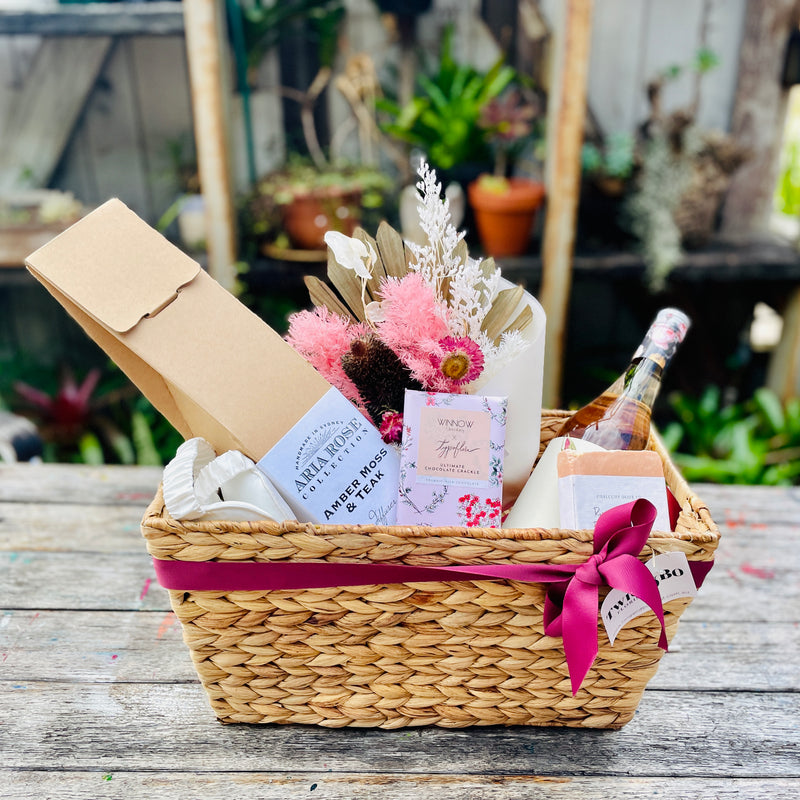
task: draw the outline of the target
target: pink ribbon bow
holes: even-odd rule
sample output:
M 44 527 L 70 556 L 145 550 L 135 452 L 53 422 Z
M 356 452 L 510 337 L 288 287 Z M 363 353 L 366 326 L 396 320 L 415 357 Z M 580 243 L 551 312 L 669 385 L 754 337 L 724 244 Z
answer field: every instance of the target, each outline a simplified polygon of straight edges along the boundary
M 661 626 L 659 645 L 664 650 L 668 649 L 662 604 L 658 586 L 651 572 L 636 557 L 644 547 L 656 516 L 656 509 L 650 502 L 640 499 L 611 509 L 601 514 L 595 526 L 593 555 L 585 562 L 577 566 L 571 579 L 547 587 L 543 618 L 545 634 L 562 637 L 572 685 L 572 690 L 575 695 L 594 661 L 598 651 L 597 614 L 600 586 L 605 585 L 636 596 L 653 610 Z
M 662 604 L 655 579 L 637 557 L 644 546 L 656 515 L 654 505 L 641 499 L 612 509 L 599 516 L 594 533 L 594 553 L 586 562 L 579 564 L 552 565 L 522 564 L 428 567 L 378 563 L 282 562 L 194 562 L 153 559 L 158 580 L 164 588 L 181 591 L 266 591 L 436 581 L 503 579 L 548 584 L 544 615 L 544 630 L 547 635 L 562 637 L 574 696 L 580 687 L 598 652 L 597 616 L 599 587 L 606 584 L 641 598 L 655 613 L 661 626 L 660 647 L 667 648 Z M 698 587 L 709 568 L 709 564 L 692 570 Z

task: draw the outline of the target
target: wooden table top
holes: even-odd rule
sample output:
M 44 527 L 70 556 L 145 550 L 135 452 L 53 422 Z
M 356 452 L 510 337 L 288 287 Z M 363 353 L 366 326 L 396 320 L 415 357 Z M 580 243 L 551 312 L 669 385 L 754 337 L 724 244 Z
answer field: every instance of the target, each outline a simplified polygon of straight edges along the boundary
M 337 800 L 374 797 L 467 800 L 534 798 L 797 798 L 800 791 L 800 488 L 694 486 L 709 506 L 723 536 L 714 569 L 682 620 L 672 647 L 649 686 L 633 721 L 619 731 L 542 728 L 401 729 L 327 729 L 299 726 L 223 726 L 217 722 L 199 685 L 165 591 L 158 586 L 137 526 L 161 476 L 156 468 L 0 464 L 0 794 L 5 799 L 80 798 L 201 798 L 205 800 L 283 800 L 304 797 Z

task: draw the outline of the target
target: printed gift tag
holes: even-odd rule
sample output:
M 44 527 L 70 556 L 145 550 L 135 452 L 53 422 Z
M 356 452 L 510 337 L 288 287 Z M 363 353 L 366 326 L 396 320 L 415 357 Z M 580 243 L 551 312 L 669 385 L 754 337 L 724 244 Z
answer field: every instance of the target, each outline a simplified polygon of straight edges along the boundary
M 657 555 L 646 564 L 656 580 L 663 604 L 679 598 L 692 598 L 696 596 L 697 589 L 685 555 L 679 551 Z M 649 610 L 647 604 L 633 595 L 612 588 L 601 606 L 601 617 L 612 646 L 618 633 L 626 624 Z
M 500 527 L 506 410 L 506 398 L 411 391 L 405 393 L 404 418 L 397 514 L 397 524 L 479 527 Z

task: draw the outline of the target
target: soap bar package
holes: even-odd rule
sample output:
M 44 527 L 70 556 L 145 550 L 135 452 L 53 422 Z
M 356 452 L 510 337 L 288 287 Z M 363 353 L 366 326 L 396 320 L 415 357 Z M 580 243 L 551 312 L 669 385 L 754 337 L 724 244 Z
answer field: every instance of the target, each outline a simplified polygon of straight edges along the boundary
M 593 529 L 600 514 L 613 507 L 641 498 L 649 500 L 656 508 L 657 516 L 652 530 L 665 532 L 671 529 L 668 512 L 667 491 L 661 457 L 655 451 L 627 451 L 579 452 L 572 450 L 563 450 L 557 454 L 558 488 L 561 527 L 572 529 Z
M 507 398 L 450 394 L 406 390 L 397 513 L 398 524 L 435 526 L 500 527 Z
M 332 388 L 257 464 L 266 473 L 292 506 L 302 511 L 310 522 L 327 523 L 391 525 L 395 522 L 399 460 L 396 450 L 384 442 L 372 424 L 336 388 Z
M 25 265 L 185 438 L 202 437 L 219 453 L 237 449 L 257 462 L 279 444 L 290 430 L 297 432 L 312 424 L 303 421 L 310 414 L 316 427 L 329 406 L 348 402 L 273 330 L 208 275 L 197 264 L 118 200 L 110 200 L 28 257 Z M 397 454 L 389 451 L 379 484 L 371 487 L 369 502 L 359 506 L 364 518 L 347 518 L 347 522 L 369 522 L 371 509 L 394 509 L 397 488 L 388 464 L 394 459 L 396 476 Z M 290 492 L 285 497 L 301 521 L 325 521 L 326 498 L 318 504 L 314 495 Z M 366 465 L 384 445 L 376 429 L 368 423 L 357 444 Z M 345 494 L 355 478 L 342 470 L 329 475 L 326 495 Z M 278 481 L 284 471 L 273 464 L 267 476 L 281 488 L 293 490 L 293 484 Z M 330 411 L 334 419 L 342 419 L 339 407 Z M 306 443 L 303 453 L 310 454 L 314 443 Z M 391 511 L 382 516 L 391 524 Z

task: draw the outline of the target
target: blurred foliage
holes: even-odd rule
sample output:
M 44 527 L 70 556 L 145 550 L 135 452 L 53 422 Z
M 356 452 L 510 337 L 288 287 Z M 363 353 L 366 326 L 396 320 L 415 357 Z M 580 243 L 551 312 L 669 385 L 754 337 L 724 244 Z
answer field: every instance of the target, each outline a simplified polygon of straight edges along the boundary
M 587 142 L 583 145 L 581 153 L 581 163 L 583 172 L 589 176 L 597 176 L 624 179 L 629 178 L 633 172 L 635 157 L 635 138 L 632 134 L 625 132 L 617 132 L 606 135 L 600 144 Z
M 418 73 L 416 95 L 403 106 L 388 97 L 378 99 L 377 107 L 387 117 L 380 126 L 385 133 L 409 145 L 423 149 L 432 167 L 447 170 L 461 164 L 490 162 L 492 158 L 490 141 L 495 132 L 481 126 L 482 114 L 491 101 L 499 96 L 517 77 L 516 72 L 500 59 L 485 73 L 469 65 L 456 63 L 452 53 L 452 25 L 444 31 L 438 65 Z
M 792 398 L 784 406 L 774 392 L 766 388 L 758 388 L 749 400 L 730 403 L 724 402 L 718 386 L 708 386 L 698 398 L 675 392 L 667 399 L 677 419 L 663 427 L 662 435 L 666 445 L 673 453 L 673 459 L 687 480 L 731 484 L 772 485 L 800 485 L 800 398 Z
M 800 142 L 792 141 L 787 144 L 782 155 L 782 162 L 780 175 L 776 190 L 775 205 L 778 211 L 789 216 L 800 216 Z
M 345 15 L 344 0 L 282 0 L 278 3 L 271 0 L 238 0 L 243 22 L 243 30 L 249 68 L 257 67 L 267 52 L 278 44 L 292 24 L 302 21 L 308 22 L 313 41 L 308 44 L 316 44 L 319 59 L 322 66 L 331 66 L 336 55 L 338 28 Z
M 92 369 L 78 377 L 68 366 L 56 370 L 18 359 L 0 366 L 0 402 L 15 413 L 26 416 L 35 423 L 44 443 L 44 461 L 94 464 L 163 465 L 173 457 L 182 437 L 115 365 L 111 364 L 104 370 Z

